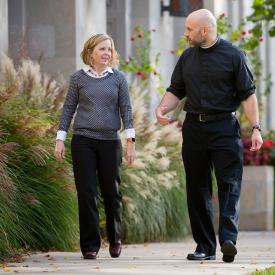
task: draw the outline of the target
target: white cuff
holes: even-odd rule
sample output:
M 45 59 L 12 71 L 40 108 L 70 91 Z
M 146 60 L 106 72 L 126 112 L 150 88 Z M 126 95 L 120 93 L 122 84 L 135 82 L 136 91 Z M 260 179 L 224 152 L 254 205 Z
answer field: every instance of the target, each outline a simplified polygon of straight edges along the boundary
M 60 140 L 65 141 L 67 133 L 68 132 L 60 130 L 58 131 L 57 132 L 56 140 Z
M 133 128 L 128 128 L 130 129 L 125 129 L 127 139 L 128 138 L 135 138 L 135 129 Z

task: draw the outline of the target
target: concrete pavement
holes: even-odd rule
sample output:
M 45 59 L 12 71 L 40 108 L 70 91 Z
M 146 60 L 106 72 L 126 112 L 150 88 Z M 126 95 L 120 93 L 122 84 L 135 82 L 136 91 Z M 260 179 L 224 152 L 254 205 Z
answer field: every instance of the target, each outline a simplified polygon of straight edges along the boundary
M 275 232 L 240 232 L 237 246 L 238 248 L 238 254 L 233 263 L 226 263 L 222 262 L 222 255 L 218 248 L 216 261 L 186 261 L 186 254 L 194 251 L 195 245 L 192 239 L 187 239 L 180 242 L 166 243 L 153 243 L 138 245 L 124 245 L 120 258 L 116 259 L 110 258 L 107 247 L 100 250 L 97 260 L 83 260 L 79 252 L 68 253 L 60 252 L 38 253 L 24 257 L 23 263 L 10 263 L 0 268 L 0 273 L 40 275 L 45 274 L 69 275 L 86 274 L 119 275 L 141 274 L 145 275 L 154 274 L 160 275 L 164 274 L 199 275 L 234 275 L 249 274 L 257 269 L 263 269 L 271 266 L 275 266 Z

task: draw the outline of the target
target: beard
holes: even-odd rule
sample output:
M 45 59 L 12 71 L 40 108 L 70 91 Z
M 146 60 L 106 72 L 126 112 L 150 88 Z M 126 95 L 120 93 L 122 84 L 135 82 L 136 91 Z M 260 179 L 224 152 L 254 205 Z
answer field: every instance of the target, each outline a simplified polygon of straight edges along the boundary
M 198 41 L 194 41 L 190 40 L 188 41 L 190 46 L 196 47 L 200 47 L 202 44 L 202 43 Z
M 204 39 L 201 35 L 200 37 L 198 37 L 193 40 L 187 38 L 188 41 L 190 46 L 201 47 L 205 42 L 205 37 Z

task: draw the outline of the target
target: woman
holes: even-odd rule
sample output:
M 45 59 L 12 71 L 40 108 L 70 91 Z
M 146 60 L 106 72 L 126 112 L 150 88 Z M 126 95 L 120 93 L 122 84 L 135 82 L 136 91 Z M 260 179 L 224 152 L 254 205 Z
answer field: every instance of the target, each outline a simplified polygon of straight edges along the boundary
M 100 248 L 100 239 L 96 181 L 98 179 L 105 206 L 107 235 L 110 244 L 109 249 L 111 257 L 119 257 L 121 250 L 121 232 L 122 198 L 119 190 L 120 180 L 119 170 L 122 159 L 122 148 L 118 133 L 121 126 L 121 118 L 127 135 L 126 158 L 129 165 L 135 160 L 135 132 L 133 128 L 132 110 L 126 80 L 122 73 L 113 67 L 118 61 L 118 56 L 112 38 L 106 34 L 95 34 L 85 42 L 81 56 L 84 63 L 89 67 L 76 71 L 71 77 L 68 92 L 64 105 L 56 140 L 55 155 L 58 160 L 63 160 L 65 151 L 64 141 L 73 116 L 76 111 L 73 127 L 73 135 L 71 143 L 71 149 L 74 175 L 78 198 L 80 231 L 80 246 L 84 259 L 95 259 Z

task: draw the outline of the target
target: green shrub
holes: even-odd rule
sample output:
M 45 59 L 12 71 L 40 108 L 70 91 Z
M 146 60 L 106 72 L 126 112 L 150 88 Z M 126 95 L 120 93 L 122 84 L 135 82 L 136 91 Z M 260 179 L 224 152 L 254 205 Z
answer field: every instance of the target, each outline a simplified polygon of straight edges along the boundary
M 60 108 L 60 101 L 64 100 L 64 86 L 58 86 L 56 82 L 41 74 L 39 66 L 27 60 L 23 61 L 21 66 L 16 71 L 10 59 L 3 57 L 1 61 L 0 82 L 0 226 L 0 258 L 19 249 L 42 250 L 54 249 L 63 250 L 73 250 L 77 237 L 77 217 L 76 212 L 77 208 L 70 166 L 69 162 L 58 163 L 53 158 L 54 137 L 56 132 L 54 126 L 57 119 L 57 112 Z

